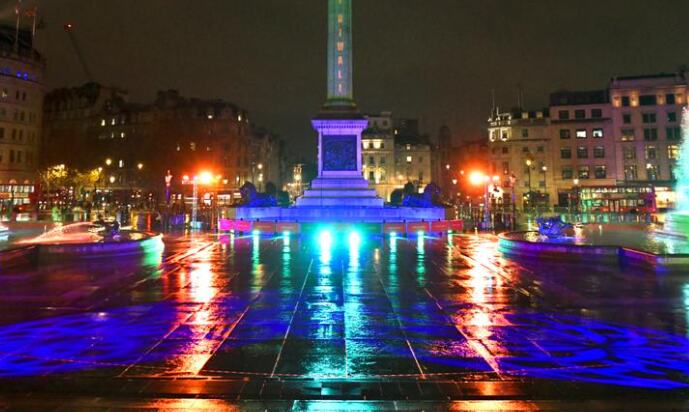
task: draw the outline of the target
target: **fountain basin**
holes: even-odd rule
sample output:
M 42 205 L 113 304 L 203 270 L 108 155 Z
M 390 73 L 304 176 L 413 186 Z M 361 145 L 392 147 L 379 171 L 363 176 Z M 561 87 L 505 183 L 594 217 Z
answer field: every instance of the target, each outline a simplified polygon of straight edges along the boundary
M 518 232 L 509 232 L 499 235 L 499 250 L 506 255 L 533 260 L 545 259 L 573 263 L 584 263 L 591 262 L 613 264 L 629 264 L 642 266 L 660 272 L 680 270 L 685 272 L 689 267 L 689 240 L 671 237 L 657 236 L 654 226 L 624 225 L 587 225 L 577 229 L 574 237 L 552 238 L 545 237 L 534 231 Z
M 39 243 L 35 244 L 39 260 L 72 259 L 88 259 L 93 258 L 116 257 L 137 256 L 152 253 L 160 252 L 163 248 L 162 235 L 148 232 L 128 231 L 122 231 L 118 239 L 110 239 L 93 242 L 43 243 Z
M 73 238 L 62 241 L 41 241 L 31 240 L 0 252 L 0 268 L 5 268 L 29 262 L 54 262 L 58 261 L 109 258 L 124 258 L 160 255 L 164 247 L 162 235 L 150 232 L 128 231 L 122 231 L 117 238 L 103 238 L 91 241 L 77 241 Z
M 664 225 L 662 229 L 657 231 L 660 235 L 671 236 L 685 239 L 689 239 L 689 212 L 674 212 L 666 215 Z

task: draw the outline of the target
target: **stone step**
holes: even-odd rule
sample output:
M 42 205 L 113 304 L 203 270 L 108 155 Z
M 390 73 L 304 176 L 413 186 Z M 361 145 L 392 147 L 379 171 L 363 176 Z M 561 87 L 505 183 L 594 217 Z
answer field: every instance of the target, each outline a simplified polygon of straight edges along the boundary
M 352 197 L 377 197 L 375 190 L 371 189 L 340 189 L 309 189 L 304 192 L 304 197 L 345 197 L 343 198 Z
M 376 197 L 345 197 L 347 198 L 339 197 L 302 197 L 297 199 L 296 203 L 297 207 L 309 206 L 334 207 L 344 207 L 348 208 L 365 207 L 383 207 L 384 203 L 383 199 Z
M 368 189 L 369 185 L 368 181 L 362 178 L 356 178 L 358 179 L 350 178 L 318 178 L 314 179 L 311 183 L 311 189 L 342 189 L 346 188 L 359 189 Z

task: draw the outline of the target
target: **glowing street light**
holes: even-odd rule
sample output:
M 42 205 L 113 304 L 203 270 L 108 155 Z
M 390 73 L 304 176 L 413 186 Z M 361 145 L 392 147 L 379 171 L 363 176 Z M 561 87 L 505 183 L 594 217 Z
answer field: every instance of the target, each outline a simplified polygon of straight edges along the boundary
M 107 158 L 105 161 L 105 164 L 108 166 L 112 165 L 112 160 L 111 158 Z
M 199 183 L 203 185 L 210 185 L 213 181 L 214 180 L 213 176 L 210 172 L 206 171 L 202 171 L 204 172 L 199 173 L 198 178 Z
M 486 176 L 481 172 L 475 171 L 470 173 L 469 178 L 469 182 L 473 185 L 478 186 L 484 184 L 485 182 Z
M 142 164 L 144 163 L 138 163 L 137 166 L 138 170 L 142 170 L 144 165 Z
M 111 176 L 109 177 L 109 181 L 112 185 L 114 183 L 116 179 L 115 176 Z

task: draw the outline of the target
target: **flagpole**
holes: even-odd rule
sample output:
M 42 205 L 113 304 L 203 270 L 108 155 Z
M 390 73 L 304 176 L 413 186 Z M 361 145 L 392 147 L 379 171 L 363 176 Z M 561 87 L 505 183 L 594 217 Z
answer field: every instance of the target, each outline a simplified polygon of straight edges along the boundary
M 19 48 L 19 38 L 18 40 L 19 35 L 20 15 L 20 10 L 21 0 L 18 0 L 16 7 L 15 5 L 16 23 L 15 31 L 14 48 L 14 52 L 18 54 Z

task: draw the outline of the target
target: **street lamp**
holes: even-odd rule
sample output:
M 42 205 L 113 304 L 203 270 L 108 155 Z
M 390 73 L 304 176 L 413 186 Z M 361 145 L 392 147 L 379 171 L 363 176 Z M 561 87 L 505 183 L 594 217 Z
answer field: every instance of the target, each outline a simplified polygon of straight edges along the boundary
M 138 163 L 137 165 L 137 169 L 140 170 L 142 170 L 144 165 L 142 164 L 144 163 Z
M 112 165 L 112 160 L 111 158 L 107 158 L 105 161 L 105 164 L 108 166 Z

